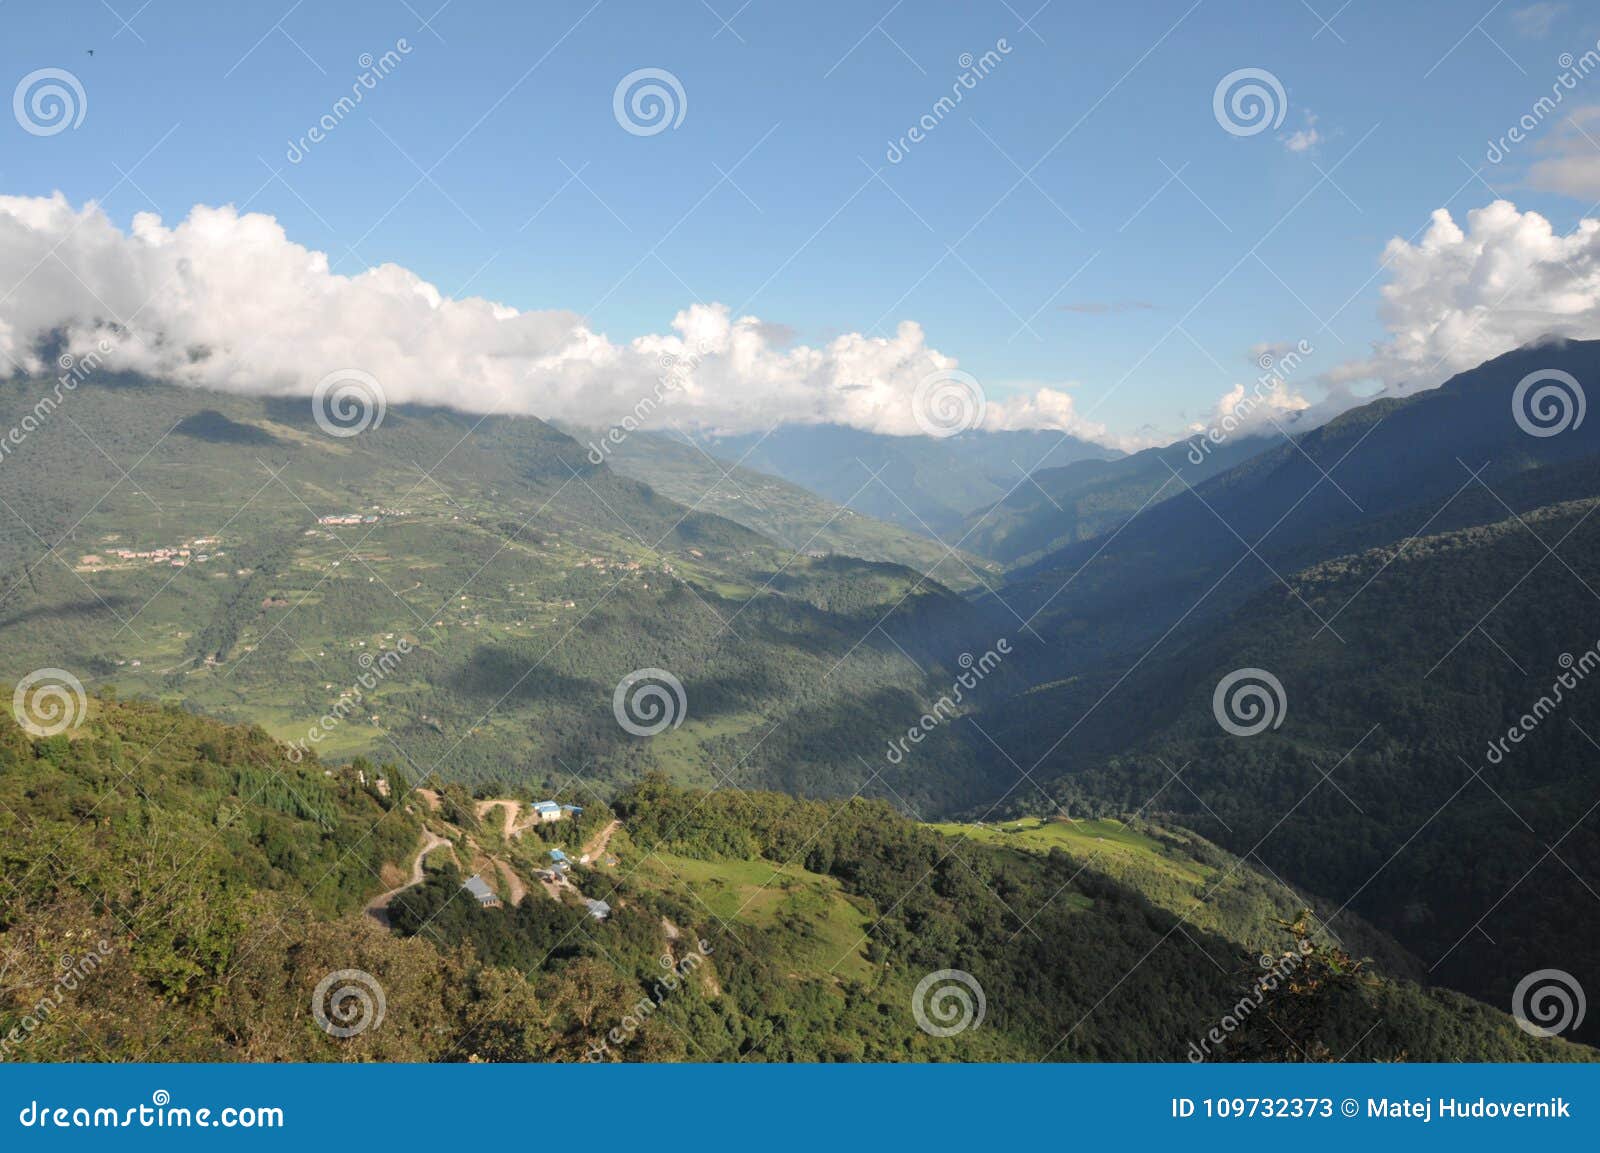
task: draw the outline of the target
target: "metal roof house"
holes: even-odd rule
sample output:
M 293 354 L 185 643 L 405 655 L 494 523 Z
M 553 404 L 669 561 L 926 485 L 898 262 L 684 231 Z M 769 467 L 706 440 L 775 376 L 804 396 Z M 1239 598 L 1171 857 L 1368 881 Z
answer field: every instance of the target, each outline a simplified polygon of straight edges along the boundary
M 473 874 L 462 885 L 477 902 L 482 907 L 499 907 L 501 902 L 498 896 L 479 875 Z
M 553 861 L 563 861 L 567 860 L 566 854 L 559 848 L 550 849 L 548 854 Z
M 582 814 L 584 810 L 582 806 L 570 804 L 562 804 L 560 808 L 562 812 L 576 816 Z
M 584 902 L 593 918 L 597 920 L 603 920 L 610 914 L 611 908 L 608 903 L 602 900 L 585 898 Z
M 561 820 L 563 815 L 562 806 L 551 800 L 536 803 L 532 805 L 533 812 L 543 824 Z

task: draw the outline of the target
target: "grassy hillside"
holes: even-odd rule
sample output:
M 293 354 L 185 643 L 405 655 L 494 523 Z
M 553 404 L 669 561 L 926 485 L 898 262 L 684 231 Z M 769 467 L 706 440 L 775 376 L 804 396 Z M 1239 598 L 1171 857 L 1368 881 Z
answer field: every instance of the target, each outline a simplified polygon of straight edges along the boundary
M 1139 819 L 1130 822 L 1114 819 L 1056 819 L 1024 818 L 997 823 L 953 823 L 932 825 L 940 833 L 1014 852 L 1046 856 L 1056 851 L 1133 889 L 1159 907 L 1193 925 L 1258 951 L 1270 951 L 1281 945 L 1280 923 L 1291 921 L 1304 907 L 1327 914 L 1333 909 L 1256 866 L 1247 864 L 1195 833 L 1175 825 L 1159 825 Z M 1352 916 L 1345 916 L 1337 926 L 1338 941 L 1358 955 L 1377 958 L 1388 975 L 1421 979 L 1425 967 L 1390 937 Z
M 560 786 L 576 775 L 603 788 L 658 766 L 689 782 L 783 783 L 803 792 L 850 794 L 867 778 L 856 755 L 917 718 L 929 693 L 949 684 L 961 653 L 993 644 L 997 628 L 944 587 L 897 566 L 802 556 L 716 515 L 686 507 L 588 460 L 582 446 L 538 421 L 391 407 L 380 426 L 342 439 L 317 428 L 308 401 L 263 400 L 130 382 L 82 386 L 5 461 L 7 517 L 0 525 L 0 677 L 19 678 L 39 667 L 64 667 L 82 680 L 257 723 L 281 739 L 302 739 L 337 707 L 338 724 L 320 726 L 318 746 L 336 757 L 365 753 L 402 762 L 413 776 Z M 955 725 L 934 738 L 941 755 L 885 771 L 884 780 L 917 804 L 970 803 L 986 789 L 986 774 Z M 665 668 L 683 683 L 687 709 L 680 725 L 653 742 L 625 732 L 613 715 L 613 689 L 639 668 Z M 0 385 L 0 424 L 30 404 L 27 386 Z

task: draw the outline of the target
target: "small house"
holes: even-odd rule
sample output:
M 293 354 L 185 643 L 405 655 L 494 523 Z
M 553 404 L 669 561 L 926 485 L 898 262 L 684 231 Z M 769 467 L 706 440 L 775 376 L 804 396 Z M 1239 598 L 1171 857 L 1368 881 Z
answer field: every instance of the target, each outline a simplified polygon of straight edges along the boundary
M 602 900 L 585 898 L 584 903 L 595 920 L 604 920 L 611 913 L 611 908 L 608 903 Z
M 559 863 L 567 860 L 566 854 L 560 848 L 552 848 L 548 854 L 552 861 Z
M 561 820 L 563 815 L 561 806 L 552 800 L 535 803 L 532 807 L 535 815 L 541 823 L 549 823 Z
M 479 875 L 474 874 L 465 881 L 462 886 L 476 900 L 480 907 L 490 908 L 499 907 L 501 902 L 499 897 Z

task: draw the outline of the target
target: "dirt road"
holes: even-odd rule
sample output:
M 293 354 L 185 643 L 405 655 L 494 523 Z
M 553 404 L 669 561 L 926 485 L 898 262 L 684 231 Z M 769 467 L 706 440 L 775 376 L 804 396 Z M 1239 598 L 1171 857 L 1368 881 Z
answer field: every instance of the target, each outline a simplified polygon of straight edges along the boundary
M 365 908 L 365 912 L 386 925 L 388 921 L 387 909 L 392 900 L 401 893 L 421 883 L 424 877 L 424 861 L 429 853 L 442 846 L 449 846 L 450 842 L 445 838 L 424 829 L 421 834 L 419 850 L 413 865 L 411 877 L 406 884 L 390 890 L 374 898 Z
M 612 820 L 605 828 L 595 835 L 582 851 L 582 855 L 588 858 L 591 863 L 597 862 L 608 846 L 613 835 L 621 824 L 620 820 Z
M 503 860 L 495 859 L 494 862 L 510 893 L 510 902 L 513 906 L 520 905 L 526 895 L 526 886 L 518 874 Z
M 503 830 L 505 838 L 509 841 L 513 835 L 514 827 L 520 808 L 520 802 L 506 799 L 496 799 L 492 800 L 479 801 L 476 806 L 476 813 L 480 821 L 487 816 L 490 810 L 497 806 L 501 807 L 504 811 Z

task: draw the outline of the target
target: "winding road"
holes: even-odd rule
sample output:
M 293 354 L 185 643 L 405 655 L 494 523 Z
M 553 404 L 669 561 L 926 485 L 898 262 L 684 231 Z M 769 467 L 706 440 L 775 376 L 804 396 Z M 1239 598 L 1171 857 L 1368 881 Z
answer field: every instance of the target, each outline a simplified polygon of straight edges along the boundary
M 504 799 L 479 801 L 476 806 L 476 813 L 481 822 L 494 807 L 501 807 L 504 811 L 504 837 L 509 841 L 513 835 L 515 822 L 520 809 L 520 802 Z
M 424 878 L 424 861 L 428 854 L 439 847 L 451 845 L 447 839 L 428 830 L 422 829 L 419 849 L 413 865 L 411 876 L 407 883 L 377 896 L 365 907 L 365 912 L 385 925 L 389 924 L 387 910 L 389 905 L 396 896 L 410 888 L 420 884 Z

